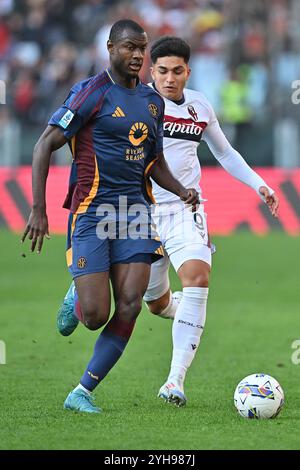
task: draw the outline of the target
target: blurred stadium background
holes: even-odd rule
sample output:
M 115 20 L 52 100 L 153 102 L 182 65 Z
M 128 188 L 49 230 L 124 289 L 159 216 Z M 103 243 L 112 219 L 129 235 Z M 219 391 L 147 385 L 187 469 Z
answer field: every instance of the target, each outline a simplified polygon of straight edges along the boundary
M 299 337 L 299 265 L 296 261 L 299 251 L 300 215 L 300 106 L 296 87 L 300 87 L 300 0 L 137 0 L 133 1 L 99 0 L 0 0 L 0 230 L 2 268 L 0 273 L 1 305 L 0 340 L 6 341 L 7 363 L 0 367 L 0 448 L 5 449 L 263 449 L 299 449 L 299 371 L 291 359 L 293 341 Z M 56 310 L 70 281 L 64 261 L 64 237 L 59 235 L 46 242 L 41 256 L 22 258 L 18 249 L 20 236 L 10 233 L 24 230 L 31 204 L 31 163 L 33 147 L 53 111 L 61 104 L 74 82 L 96 73 L 108 64 L 106 42 L 109 30 L 115 20 L 129 17 L 144 25 L 151 41 L 164 34 L 179 35 L 192 45 L 190 87 L 205 93 L 214 106 L 226 135 L 232 143 L 278 193 L 281 201 L 281 214 L 278 220 L 272 219 L 266 207 L 253 192 L 220 169 L 205 145 L 200 144 L 199 155 L 203 169 L 203 196 L 208 199 L 207 208 L 210 231 L 218 250 L 215 256 L 207 323 L 199 354 L 194 362 L 187 382 L 188 406 L 179 411 L 157 402 L 156 392 L 167 374 L 171 352 L 171 324 L 149 316 L 145 307 L 124 357 L 96 393 L 104 413 L 100 420 L 64 413 L 61 404 L 90 357 L 95 335 L 79 327 L 70 340 L 60 337 L 55 329 Z M 281 416 L 273 422 L 246 422 L 235 415 L 232 400 L 235 385 L 247 374 L 263 371 L 275 376 L 286 391 L 287 402 Z M 50 233 L 65 234 L 67 213 L 61 207 L 67 188 L 70 157 L 67 147 L 54 154 L 47 192 Z M 148 58 L 143 68 L 143 81 L 150 80 Z M 179 287 L 178 280 L 172 271 L 171 284 L 176 291 Z M 252 233 L 269 235 L 256 237 Z
M 164 34 L 178 35 L 186 39 L 192 46 L 190 87 L 205 93 L 215 108 L 225 133 L 231 142 L 251 165 L 265 169 L 261 172 L 278 191 L 282 201 L 282 218 L 278 221 L 273 221 L 251 192 L 221 171 L 215 171 L 216 162 L 204 143 L 199 146 L 200 163 L 205 167 L 203 180 L 204 194 L 209 199 L 208 208 L 211 233 L 228 233 L 241 227 L 263 233 L 275 228 L 294 234 L 300 232 L 300 135 L 300 104 L 293 103 L 292 94 L 297 98 L 297 79 L 300 80 L 300 4 L 298 0 L 253 0 L 247 3 L 240 0 L 149 0 L 142 1 L 93 0 L 0 0 L 0 74 L 2 97 L 0 108 L 0 194 L 5 203 L 0 210 L 0 225 L 19 231 L 23 226 L 30 207 L 30 175 L 26 166 L 31 164 L 33 148 L 49 117 L 65 98 L 73 83 L 97 72 L 108 64 L 106 41 L 112 23 L 123 16 L 133 18 L 144 26 L 151 41 Z M 48 201 L 51 229 L 55 232 L 63 232 L 65 215 L 59 208 L 66 189 L 67 169 L 62 169 L 71 162 L 67 147 L 55 153 L 53 164 L 61 179 L 49 184 Z M 142 79 L 147 82 L 149 78 L 149 57 L 143 68 Z

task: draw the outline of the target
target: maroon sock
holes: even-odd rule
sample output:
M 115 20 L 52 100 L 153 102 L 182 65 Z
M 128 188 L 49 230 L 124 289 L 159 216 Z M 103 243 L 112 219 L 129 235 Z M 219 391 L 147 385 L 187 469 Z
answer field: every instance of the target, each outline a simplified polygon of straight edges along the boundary
M 117 316 L 113 316 L 110 320 L 106 325 L 105 330 L 123 338 L 129 339 L 131 335 L 135 325 L 135 320 L 130 322 L 126 322 L 122 320 Z

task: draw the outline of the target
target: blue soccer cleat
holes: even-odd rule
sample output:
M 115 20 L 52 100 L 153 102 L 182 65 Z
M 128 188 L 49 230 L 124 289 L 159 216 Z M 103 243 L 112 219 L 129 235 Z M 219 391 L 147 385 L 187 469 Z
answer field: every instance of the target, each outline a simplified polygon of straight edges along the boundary
M 99 413 L 103 411 L 94 405 L 94 397 L 88 394 L 83 390 L 77 389 L 79 390 L 74 390 L 70 392 L 66 399 L 64 403 L 64 409 L 74 411 L 90 413 Z
M 74 307 L 74 297 L 75 285 L 73 281 L 66 295 L 62 304 L 59 309 L 57 317 L 57 328 L 61 335 L 66 336 L 71 335 L 76 328 L 79 322 L 78 318 L 75 316 Z
M 172 403 L 179 407 L 185 406 L 187 399 L 183 392 L 174 383 L 170 383 L 166 382 L 160 389 L 158 393 L 158 397 L 164 399 L 166 403 L 167 402 Z

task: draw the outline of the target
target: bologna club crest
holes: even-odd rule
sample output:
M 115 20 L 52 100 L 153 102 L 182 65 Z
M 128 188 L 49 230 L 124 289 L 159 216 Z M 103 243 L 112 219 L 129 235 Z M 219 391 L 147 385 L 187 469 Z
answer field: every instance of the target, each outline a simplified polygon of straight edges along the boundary
M 191 116 L 195 122 L 196 121 L 198 120 L 198 116 L 193 106 L 191 105 L 188 106 L 188 111 Z

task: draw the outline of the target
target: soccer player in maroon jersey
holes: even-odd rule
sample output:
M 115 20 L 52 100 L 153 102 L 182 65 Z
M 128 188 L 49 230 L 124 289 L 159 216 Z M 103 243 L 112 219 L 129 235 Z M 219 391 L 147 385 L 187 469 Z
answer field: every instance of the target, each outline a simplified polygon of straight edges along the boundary
M 151 175 L 154 181 L 195 207 L 199 201 L 197 192 L 194 188 L 186 189 L 170 172 L 163 156 L 163 120 L 164 104 L 162 98 L 150 87 L 141 83 L 138 78 L 147 45 L 147 35 L 140 25 L 131 20 L 121 20 L 113 25 L 107 45 L 110 56 L 110 68 L 88 79 L 74 85 L 64 103 L 54 114 L 34 149 L 32 174 L 33 180 L 33 207 L 22 240 L 28 237 L 31 241 L 31 250 L 41 251 L 44 237 L 48 237 L 48 223 L 46 209 L 46 183 L 51 155 L 53 151 L 69 143 L 73 156 L 69 190 L 64 206 L 70 210 L 67 251 L 67 262 L 76 287 L 69 290 L 64 307 L 59 316 L 59 331 L 65 335 L 71 334 L 80 320 L 89 329 L 94 330 L 106 324 L 96 342 L 93 355 L 78 385 L 68 396 L 63 405 L 66 409 L 92 413 L 101 411 L 93 402 L 92 392 L 119 359 L 131 335 L 137 317 L 141 309 L 142 299 L 148 284 L 151 263 L 162 255 L 161 243 L 151 231 L 149 207 L 142 193 L 143 182 L 146 178 L 147 195 L 151 199 L 151 187 L 147 179 Z M 131 237 L 129 232 L 135 220 L 134 211 L 135 206 L 144 208 L 143 237 Z M 125 237 L 120 228 L 122 222 L 119 196 L 125 198 L 128 206 Z M 107 211 L 111 217 L 117 215 L 116 234 L 109 232 L 106 237 Z M 108 322 L 111 306 L 109 277 L 112 283 L 116 310 Z

